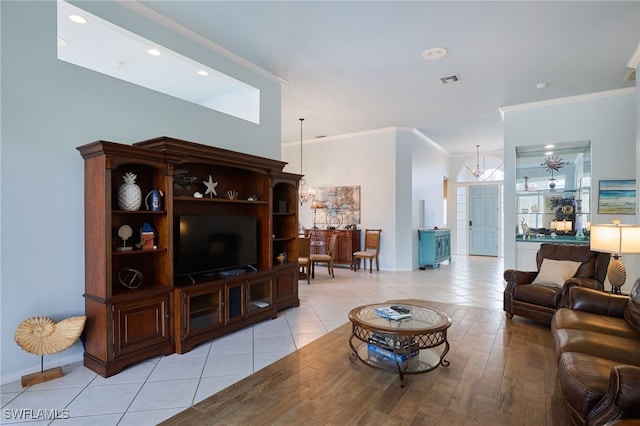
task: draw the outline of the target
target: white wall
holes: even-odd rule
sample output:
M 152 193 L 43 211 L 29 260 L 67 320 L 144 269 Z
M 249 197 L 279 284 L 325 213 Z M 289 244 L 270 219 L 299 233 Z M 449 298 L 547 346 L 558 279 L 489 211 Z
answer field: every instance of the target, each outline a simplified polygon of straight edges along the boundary
M 411 219 L 404 222 L 411 225 L 410 231 L 412 252 L 412 269 L 418 266 L 418 241 L 417 228 L 423 228 L 444 227 L 443 206 L 443 184 L 444 178 L 450 179 L 449 188 L 452 186 L 451 175 L 449 170 L 450 154 L 430 139 L 417 131 L 403 132 L 401 137 L 410 141 L 412 149 L 411 154 L 412 189 L 411 210 L 412 215 Z M 453 208 L 455 212 L 455 198 L 448 195 L 449 205 L 449 212 Z M 448 223 L 449 228 L 454 228 L 455 221 Z M 452 229 L 452 245 L 454 238 L 454 234 Z M 402 235 L 406 238 L 406 234 Z
M 33 316 L 48 316 L 56 320 L 84 313 L 84 286 L 83 161 L 75 147 L 100 139 L 128 143 L 164 135 L 278 159 L 280 155 L 280 85 L 258 76 L 141 18 L 114 2 L 81 2 L 80 7 L 90 6 L 102 12 L 101 16 L 194 59 L 261 89 L 261 124 L 257 125 L 69 64 L 56 59 L 56 1 L 38 2 L 0 2 L 1 32 L 1 120 L 1 255 L 0 371 L 2 383 L 19 379 L 21 375 L 40 371 L 40 357 L 25 352 L 12 341 L 15 331 L 20 322 Z M 45 357 L 45 368 L 81 360 L 82 346 L 78 343 L 63 353 Z
M 429 212 L 435 224 L 442 224 L 442 178 L 447 174 L 448 154 L 423 135 L 413 129 L 388 128 L 303 142 L 303 173 L 309 187 L 342 186 L 361 186 L 361 220 L 360 229 L 371 228 L 383 228 L 381 241 L 380 268 L 384 270 L 411 270 L 417 268 L 417 231 L 420 213 L 419 200 L 427 200 L 434 213 Z M 287 171 L 300 173 L 300 146 L 298 142 L 282 145 L 282 160 L 288 162 Z M 308 202 L 300 210 L 300 222 L 308 229 L 313 223 L 312 211 Z
M 636 97 L 635 88 L 615 91 L 603 92 L 546 102 L 504 108 L 505 177 L 505 268 L 512 268 L 515 264 L 515 204 L 506 201 L 515 199 L 516 184 L 515 167 L 515 147 L 522 146 L 575 141 L 591 141 L 592 171 L 591 175 L 592 191 L 590 210 L 591 214 L 591 223 L 609 223 L 614 219 L 614 215 L 602 215 L 597 213 L 598 191 L 598 181 L 612 179 L 636 179 Z M 625 260 L 628 277 L 624 290 L 628 290 L 639 273 L 634 261 Z M 623 223 L 635 223 L 635 216 L 623 216 L 619 216 Z

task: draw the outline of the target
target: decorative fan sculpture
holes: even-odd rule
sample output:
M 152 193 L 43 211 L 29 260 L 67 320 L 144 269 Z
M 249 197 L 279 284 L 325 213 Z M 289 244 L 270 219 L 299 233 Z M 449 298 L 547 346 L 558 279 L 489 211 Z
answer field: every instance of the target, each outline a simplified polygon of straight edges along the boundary
M 44 371 L 43 368 L 43 356 L 58 353 L 63 351 L 70 347 L 78 338 L 83 330 L 86 319 L 86 315 L 68 318 L 57 323 L 51 319 L 46 317 L 32 317 L 22 322 L 18 327 L 14 337 L 17 344 L 26 351 L 41 356 L 41 372 L 28 375 L 22 377 L 22 387 L 27 386 L 62 377 L 62 368 L 58 367 Z
M 549 180 L 549 189 L 554 192 L 556 184 L 554 176 L 554 171 L 557 172 L 566 164 L 563 159 L 556 155 L 546 156 L 544 161 L 541 165 L 545 167 L 546 171 L 551 173 L 551 177 Z

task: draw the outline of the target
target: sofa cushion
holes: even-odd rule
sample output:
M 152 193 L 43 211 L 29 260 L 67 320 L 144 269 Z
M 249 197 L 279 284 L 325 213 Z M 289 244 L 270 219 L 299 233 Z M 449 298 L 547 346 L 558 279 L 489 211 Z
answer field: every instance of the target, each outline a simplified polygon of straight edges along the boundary
M 640 340 L 621 337 L 603 333 L 574 329 L 558 329 L 554 334 L 556 353 L 573 352 L 577 352 L 609 360 L 613 363 L 619 363 L 640 366 Z
M 634 329 L 622 318 L 597 314 L 573 309 L 561 309 L 556 312 L 553 319 L 552 326 L 554 330 L 565 329 L 577 329 L 601 333 L 605 333 L 610 335 L 640 340 L 640 333 Z
M 577 270 L 581 266 L 581 262 L 577 261 L 548 259 L 546 257 L 542 262 L 539 273 L 531 284 L 546 284 L 550 285 L 563 286 L 566 281 L 575 275 Z
M 553 308 L 557 308 L 559 304 L 562 294 L 562 288 L 554 285 L 544 285 L 528 284 L 526 285 L 520 285 L 515 288 L 513 292 L 513 299 L 516 300 L 526 302 L 535 305 Z
M 626 321 L 640 333 L 640 277 L 634 284 L 630 293 L 628 305 L 625 309 L 623 314 Z
M 560 357 L 558 365 L 558 377 L 562 394 L 570 409 L 575 410 L 582 420 L 587 418 L 589 413 L 594 406 L 604 395 L 608 391 L 611 369 L 617 363 L 607 359 L 595 357 L 587 354 L 572 352 L 565 352 Z

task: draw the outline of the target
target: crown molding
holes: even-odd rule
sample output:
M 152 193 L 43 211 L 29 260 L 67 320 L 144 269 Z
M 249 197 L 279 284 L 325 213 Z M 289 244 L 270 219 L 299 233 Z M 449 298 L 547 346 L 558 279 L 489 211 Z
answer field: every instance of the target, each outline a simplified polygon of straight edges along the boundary
M 630 68 L 637 69 L 640 64 L 640 44 L 638 44 L 627 65 Z
M 304 141 L 302 142 L 306 144 L 317 143 L 347 139 L 358 137 L 385 134 L 411 133 L 418 138 L 448 156 L 452 156 L 449 152 L 418 130 L 411 127 L 385 127 L 387 128 L 382 128 L 345 134 L 312 139 Z M 284 147 L 295 145 L 299 145 L 300 141 L 295 142 L 280 143 L 283 148 Z
M 617 89 L 580 95 L 534 102 L 509 106 L 499 107 L 499 111 L 503 121 L 504 121 L 504 116 L 506 112 L 512 112 L 557 105 L 567 104 L 592 100 L 635 93 L 635 87 L 631 87 L 629 88 Z
M 230 51 L 201 35 L 176 22 L 169 18 L 142 4 L 137 0 L 115 0 L 118 4 L 185 38 L 217 54 L 246 69 L 281 85 L 289 83 L 280 76 L 276 75 Z

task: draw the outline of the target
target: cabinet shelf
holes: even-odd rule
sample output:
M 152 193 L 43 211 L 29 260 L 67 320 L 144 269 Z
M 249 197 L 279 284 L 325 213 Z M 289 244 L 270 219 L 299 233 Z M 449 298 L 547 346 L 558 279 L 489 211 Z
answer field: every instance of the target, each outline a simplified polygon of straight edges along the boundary
M 166 211 L 162 210 L 161 211 L 139 210 L 134 211 L 120 210 L 112 210 L 113 215 L 114 214 L 127 215 L 166 215 Z
M 254 300 L 250 301 L 250 306 L 252 310 L 259 309 L 267 308 L 271 306 L 270 300 L 266 299 L 261 299 L 259 300 Z
M 542 216 L 547 215 L 547 216 L 551 215 L 555 215 L 555 212 L 539 212 L 533 213 L 535 212 L 523 213 L 521 212 L 516 214 L 519 216 L 527 216 L 531 215 Z M 571 214 L 575 216 L 586 215 L 590 215 L 590 212 L 582 211 L 580 212 L 575 212 Z
M 112 293 L 112 295 L 107 302 L 114 304 L 129 302 L 132 294 L 136 294 L 136 298 L 141 298 L 146 299 L 165 294 L 171 290 L 171 288 L 160 283 L 143 283 L 141 286 L 135 289 L 129 289 L 120 284 L 118 286 Z
M 244 204 L 254 204 L 265 205 L 269 202 L 262 200 L 258 200 L 254 201 L 239 199 L 213 198 L 209 198 L 205 197 L 201 198 L 197 198 L 185 196 L 175 196 L 174 201 L 186 202 L 207 203 L 221 203 Z
M 197 303 L 192 302 L 190 308 L 190 313 L 193 317 L 207 315 L 213 313 L 218 313 L 218 308 L 216 305 L 212 306 L 211 303 L 203 304 L 201 305 Z
M 274 237 L 273 240 L 274 242 L 283 241 L 289 241 L 294 240 L 298 237 Z
M 133 249 L 134 250 L 124 251 L 113 251 L 113 256 L 130 256 L 143 255 L 150 254 L 163 253 L 167 251 L 167 248 L 161 247 L 163 248 L 159 248 L 151 250 Z

